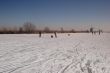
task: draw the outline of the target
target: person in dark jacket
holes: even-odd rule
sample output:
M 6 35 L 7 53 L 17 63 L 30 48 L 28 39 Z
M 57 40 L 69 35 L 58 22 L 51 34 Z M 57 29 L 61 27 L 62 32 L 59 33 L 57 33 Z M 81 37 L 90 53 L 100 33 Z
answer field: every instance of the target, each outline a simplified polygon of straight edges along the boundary
M 92 28 L 91 26 L 90 31 L 93 35 L 94 31 L 93 33 L 93 27 Z
M 40 30 L 39 32 L 39 37 L 41 37 L 41 33 L 42 34 Z
M 57 35 L 55 31 L 54 34 L 57 39 Z

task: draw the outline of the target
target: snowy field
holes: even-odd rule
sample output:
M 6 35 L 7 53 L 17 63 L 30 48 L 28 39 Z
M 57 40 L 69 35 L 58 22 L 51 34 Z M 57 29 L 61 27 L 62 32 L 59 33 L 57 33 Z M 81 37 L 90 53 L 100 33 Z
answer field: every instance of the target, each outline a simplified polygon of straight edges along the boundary
M 37 37 L 40 35 L 36 34 L 1 34 L 0 37 L 0 73 L 110 73 L 110 34 L 108 33 L 104 33 L 100 35 L 96 34 L 97 35 L 93 35 L 89 33 L 71 33 L 69 37 L 67 33 L 63 34 L 57 34 L 58 38 L 50 38 L 51 34 L 43 34 L 41 38 Z

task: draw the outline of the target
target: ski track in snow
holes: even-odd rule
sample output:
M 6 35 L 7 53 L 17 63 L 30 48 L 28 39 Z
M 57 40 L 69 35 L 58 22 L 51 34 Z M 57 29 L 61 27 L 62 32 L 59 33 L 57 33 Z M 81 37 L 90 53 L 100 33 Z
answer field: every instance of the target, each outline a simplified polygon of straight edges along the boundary
M 70 33 L 70 36 L 68 36 L 68 33 L 64 33 L 66 34 L 57 34 L 58 38 L 51 38 L 50 36 L 54 34 L 43 34 L 41 38 L 37 37 L 40 35 L 36 34 L 0 34 L 0 73 L 110 73 L 110 34 L 108 33 L 104 33 L 100 35 L 96 34 L 97 35 L 93 35 L 89 33 Z

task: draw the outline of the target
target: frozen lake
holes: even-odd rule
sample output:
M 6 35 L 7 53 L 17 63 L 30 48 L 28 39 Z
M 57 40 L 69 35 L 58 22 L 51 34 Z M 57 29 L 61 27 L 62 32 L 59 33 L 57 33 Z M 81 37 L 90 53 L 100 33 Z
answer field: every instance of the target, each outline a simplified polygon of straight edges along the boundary
M 43 34 L 41 38 L 37 37 L 40 35 L 36 34 L 0 34 L 0 73 L 110 73 L 110 34 L 108 33 L 104 33 L 100 35 L 96 34 L 97 35 L 93 35 L 89 33 L 70 33 L 70 35 L 69 37 L 67 33 L 63 34 L 57 34 L 58 38 L 52 37 L 54 38 L 49 37 L 52 35 L 55 36 L 52 34 Z

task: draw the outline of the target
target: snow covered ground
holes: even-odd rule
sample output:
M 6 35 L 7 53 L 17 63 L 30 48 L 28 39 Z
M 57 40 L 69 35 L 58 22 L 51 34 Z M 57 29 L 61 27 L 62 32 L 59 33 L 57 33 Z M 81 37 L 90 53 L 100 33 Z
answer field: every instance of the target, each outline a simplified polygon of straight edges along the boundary
M 110 34 L 106 33 L 104 33 L 100 35 L 96 34 L 97 35 L 93 35 L 89 33 L 71 33 L 69 37 L 67 33 L 63 34 L 57 34 L 58 38 L 50 38 L 51 34 L 43 34 L 41 38 L 37 37 L 40 35 L 36 34 L 1 34 L 0 37 L 0 73 L 110 73 Z

